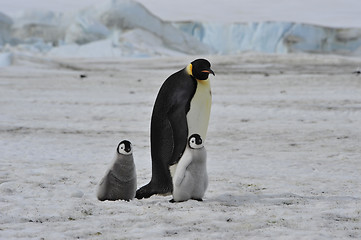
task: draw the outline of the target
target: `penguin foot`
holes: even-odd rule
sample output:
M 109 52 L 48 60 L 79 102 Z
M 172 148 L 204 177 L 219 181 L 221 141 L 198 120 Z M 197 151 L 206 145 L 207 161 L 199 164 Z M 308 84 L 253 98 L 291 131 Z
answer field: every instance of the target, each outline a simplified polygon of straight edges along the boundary
M 136 191 L 136 195 L 135 198 L 139 199 L 148 198 L 152 196 L 153 194 L 154 196 L 154 192 L 153 192 L 151 187 L 150 184 L 147 184 Z
M 156 188 L 152 186 L 156 185 L 151 182 L 146 185 L 142 187 L 136 191 L 136 196 L 134 196 L 138 199 L 148 198 L 155 194 L 157 194 L 167 196 L 171 194 L 172 192 L 172 187 L 171 185 L 167 187 L 160 187 Z

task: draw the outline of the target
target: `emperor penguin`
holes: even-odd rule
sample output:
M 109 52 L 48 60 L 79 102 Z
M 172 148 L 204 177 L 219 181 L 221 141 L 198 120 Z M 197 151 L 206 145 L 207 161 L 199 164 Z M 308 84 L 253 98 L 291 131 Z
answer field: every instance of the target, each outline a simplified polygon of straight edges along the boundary
M 186 201 L 190 199 L 201 201 L 204 195 L 208 185 L 208 178 L 206 164 L 206 160 L 207 156 L 205 148 L 203 144 L 201 136 L 198 134 L 192 134 L 189 138 L 188 144 L 185 150 L 183 155 L 179 161 L 175 174 L 173 178 L 173 200 L 170 202 L 175 202 Z
M 109 200 L 113 201 L 118 200 L 124 200 L 128 201 L 133 199 L 135 196 L 137 185 L 137 181 L 136 170 L 133 158 L 132 151 L 132 143 L 126 140 L 123 140 L 118 144 L 117 151 L 114 158 L 113 163 L 105 175 L 101 180 L 98 187 L 97 197 L 100 201 Z
M 205 59 L 196 59 L 183 69 L 173 74 L 167 78 L 159 90 L 153 109 L 151 120 L 150 134 L 152 166 L 152 176 L 150 182 L 146 185 L 137 190 L 136 198 L 140 199 L 144 198 L 148 198 L 155 194 L 170 195 L 173 190 L 171 171 L 175 171 L 178 161 L 182 156 L 187 144 L 189 133 L 198 133 L 205 141 L 207 132 L 211 108 L 211 103 L 212 99 L 209 74 L 215 75 L 211 68 L 210 62 Z

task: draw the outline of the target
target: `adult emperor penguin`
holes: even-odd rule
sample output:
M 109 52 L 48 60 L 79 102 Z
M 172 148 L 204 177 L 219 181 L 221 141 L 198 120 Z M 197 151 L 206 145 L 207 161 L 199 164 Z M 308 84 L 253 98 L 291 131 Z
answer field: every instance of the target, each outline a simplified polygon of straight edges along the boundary
M 128 201 L 134 198 L 135 196 L 137 186 L 136 171 L 132 153 L 132 146 L 130 142 L 126 140 L 119 143 L 115 157 L 113 163 L 110 168 L 100 182 L 98 188 L 97 196 L 100 201 L 109 200 L 126 200 Z
M 152 177 L 150 182 L 146 185 L 137 190 L 136 198 L 140 199 L 144 198 L 148 198 L 154 194 L 162 194 L 167 195 L 172 193 L 173 187 L 170 169 L 175 170 L 178 162 L 182 155 L 186 147 L 189 133 L 198 133 L 204 141 L 205 140 L 207 131 L 211 107 L 211 93 L 210 82 L 208 78 L 209 74 L 215 75 L 211 68 L 211 64 L 206 59 L 197 59 L 181 70 L 173 74 L 165 80 L 158 93 L 154 106 L 151 121 L 151 146 L 152 168 Z
M 189 137 L 188 145 L 185 150 L 183 155 L 179 161 L 175 174 L 173 178 L 173 198 L 172 202 L 186 201 L 190 199 L 201 201 L 207 188 L 208 184 L 208 178 L 206 164 L 206 151 L 204 147 L 202 142 L 202 138 L 198 134 L 194 134 Z

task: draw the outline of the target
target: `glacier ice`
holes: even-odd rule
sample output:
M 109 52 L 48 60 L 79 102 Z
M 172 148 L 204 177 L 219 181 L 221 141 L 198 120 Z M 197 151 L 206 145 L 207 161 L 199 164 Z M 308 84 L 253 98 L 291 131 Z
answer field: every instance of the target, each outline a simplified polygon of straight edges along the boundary
M 37 43 L 42 41 L 45 43 L 50 43 L 53 45 L 57 45 L 59 41 L 64 38 L 65 29 L 67 26 L 67 22 L 63 15 L 63 14 L 51 12 L 52 11 L 25 11 L 21 15 L 14 19 L 14 23 L 12 27 L 12 35 L 11 44 L 28 44 Z
M 12 19 L 6 15 L 0 12 L 0 47 L 9 41 L 11 37 L 11 27 L 13 23 Z
M 13 60 L 13 54 L 8 52 L 4 53 L 0 53 L 0 67 L 5 67 L 11 65 Z
M 138 2 L 131 0 L 107 0 L 96 5 L 71 14 L 56 13 L 48 11 L 35 11 L 25 12 L 20 16 L 13 19 L 0 13 L 0 52 L 5 52 L 11 49 L 45 53 L 54 56 L 83 57 L 147 57 L 154 56 L 191 54 L 195 55 L 212 54 L 237 54 L 249 51 L 272 53 L 286 53 L 299 52 L 340 54 L 361 56 L 361 28 L 335 28 L 292 22 L 263 22 L 229 23 L 196 22 L 192 21 L 184 22 L 167 22 L 160 19 Z
M 250 51 L 273 53 L 286 53 L 297 52 L 320 53 L 345 54 L 356 54 L 361 45 L 361 29 L 351 28 L 333 28 L 299 23 L 281 22 L 262 22 L 240 23 L 225 24 L 217 23 L 204 23 L 184 22 L 182 23 L 176 23 L 176 26 L 183 31 L 195 37 L 212 48 L 219 54 L 236 54 L 241 52 Z
M 125 32 L 132 29 L 141 29 L 149 32 L 162 40 L 164 47 L 188 54 L 204 54 L 209 53 L 210 49 L 196 39 L 173 26 L 171 23 L 162 21 L 161 19 L 155 16 L 139 3 L 131 0 L 110 0 L 98 6 L 82 11 L 82 15 L 93 17 L 110 29 Z
M 71 43 L 84 44 L 88 43 L 102 39 L 107 38 L 110 32 L 109 32 L 108 28 L 96 20 L 92 18 L 87 16 L 82 16 L 80 15 L 76 17 L 74 22 L 67 28 L 65 35 L 65 43 Z

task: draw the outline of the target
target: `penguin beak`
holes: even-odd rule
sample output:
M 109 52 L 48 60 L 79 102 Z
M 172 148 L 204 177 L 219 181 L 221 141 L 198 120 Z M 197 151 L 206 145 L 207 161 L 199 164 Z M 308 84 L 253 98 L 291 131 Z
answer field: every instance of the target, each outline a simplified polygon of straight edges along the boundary
M 214 75 L 215 77 L 215 72 L 214 74 L 213 70 L 209 69 L 210 70 L 202 70 L 201 72 L 209 73 L 210 75 L 210 73 Z

